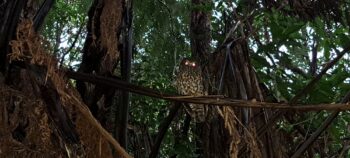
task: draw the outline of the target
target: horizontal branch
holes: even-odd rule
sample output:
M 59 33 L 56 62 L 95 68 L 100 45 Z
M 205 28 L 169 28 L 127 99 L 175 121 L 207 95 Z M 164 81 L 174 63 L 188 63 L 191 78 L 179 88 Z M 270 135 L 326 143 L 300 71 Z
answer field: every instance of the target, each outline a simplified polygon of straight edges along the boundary
M 259 108 L 282 109 L 288 110 L 307 111 L 317 111 L 321 110 L 336 111 L 341 111 L 350 110 L 350 104 L 325 104 L 309 105 L 299 104 L 277 103 L 260 102 L 253 100 L 249 101 L 233 99 L 222 96 L 215 95 L 213 96 L 180 96 L 162 93 L 158 91 L 140 86 L 135 85 L 118 79 L 114 79 L 105 77 L 69 71 L 66 72 L 67 77 L 78 80 L 89 82 L 95 84 L 103 85 L 130 92 L 155 98 L 164 99 L 164 100 L 180 102 L 189 103 L 204 104 L 209 106 L 212 105 L 223 106 L 240 107 Z

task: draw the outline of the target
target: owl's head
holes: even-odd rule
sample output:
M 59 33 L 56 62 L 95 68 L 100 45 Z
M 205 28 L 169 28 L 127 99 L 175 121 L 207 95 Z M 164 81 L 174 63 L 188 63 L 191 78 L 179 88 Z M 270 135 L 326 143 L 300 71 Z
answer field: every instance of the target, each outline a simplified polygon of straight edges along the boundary
M 180 66 L 180 70 L 182 68 L 193 69 L 197 69 L 198 65 L 199 66 L 196 60 L 189 58 L 184 58 L 181 62 Z

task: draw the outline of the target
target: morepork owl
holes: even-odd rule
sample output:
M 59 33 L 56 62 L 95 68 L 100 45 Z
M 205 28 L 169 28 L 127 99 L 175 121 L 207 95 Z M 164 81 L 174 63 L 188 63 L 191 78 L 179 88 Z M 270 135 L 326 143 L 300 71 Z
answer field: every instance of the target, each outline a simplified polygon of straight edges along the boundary
M 202 72 L 200 66 L 198 61 L 197 63 L 194 59 L 186 58 L 181 61 L 178 72 L 176 75 L 175 84 L 178 91 L 181 95 L 197 96 L 201 96 L 206 95 L 206 92 L 203 85 Z M 201 122 L 205 121 L 207 114 L 208 109 L 205 105 L 199 104 L 189 104 L 189 105 L 185 107 L 185 108 L 187 112 L 195 121 L 196 122 Z

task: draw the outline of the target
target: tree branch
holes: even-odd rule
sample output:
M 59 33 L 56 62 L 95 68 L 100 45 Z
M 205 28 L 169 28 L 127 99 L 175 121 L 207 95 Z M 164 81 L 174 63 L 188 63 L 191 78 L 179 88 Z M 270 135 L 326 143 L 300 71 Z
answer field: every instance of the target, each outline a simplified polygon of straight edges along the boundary
M 333 121 L 339 114 L 340 111 L 335 111 L 337 112 L 333 112 L 322 124 L 309 138 L 302 143 L 302 144 L 297 150 L 291 157 L 292 158 L 297 158 L 301 156 L 314 141 L 321 135 L 324 130 L 326 130 Z M 349 91 L 346 96 L 342 99 L 341 103 L 345 103 L 349 101 L 350 95 L 350 91 Z
M 191 103 L 208 105 L 208 106 L 212 105 L 225 106 L 238 107 L 261 108 L 280 109 L 289 110 L 308 111 L 331 110 L 329 111 L 346 110 L 350 110 L 350 105 L 346 104 L 327 104 L 309 105 L 285 103 L 271 103 L 265 102 L 249 101 L 233 99 L 222 96 L 214 95 L 216 96 L 177 96 L 175 95 L 162 93 L 152 89 L 139 86 L 117 79 L 112 79 L 110 78 L 93 75 L 88 74 L 69 71 L 66 71 L 66 75 L 71 78 L 74 79 L 89 82 L 95 84 L 102 85 L 119 89 L 151 97 L 177 102 Z
M 312 90 L 314 85 L 321 79 L 324 74 L 340 60 L 345 54 L 346 53 L 350 50 L 350 45 L 347 45 L 342 52 L 339 53 L 337 57 L 325 65 L 325 66 L 319 74 L 311 81 L 309 83 L 307 86 L 293 97 L 290 102 L 293 103 L 297 102 L 300 98 L 308 93 Z
M 289 69 L 293 72 L 299 74 L 305 78 L 309 78 L 308 77 L 307 73 L 300 68 L 295 66 L 291 64 L 282 64 L 281 66 L 285 67 L 285 68 Z
M 315 84 L 320 80 L 322 76 L 344 56 L 350 49 L 350 45 L 347 45 L 342 52 L 338 53 L 338 56 L 327 64 L 326 65 L 322 70 L 313 80 L 309 82 L 309 84 L 305 86 L 303 90 L 302 90 L 296 95 L 291 99 L 290 104 L 293 104 L 297 102 L 301 97 L 310 92 Z M 272 126 L 284 113 L 284 111 L 279 111 L 281 112 L 276 112 L 276 114 L 263 126 L 258 130 L 258 135 L 264 134 L 268 128 Z
M 153 145 L 150 153 L 149 158 L 156 158 L 159 152 L 159 149 L 162 141 L 172 121 L 176 115 L 181 106 L 181 103 L 177 102 L 175 104 L 170 110 L 169 114 L 160 125 L 159 127 L 159 131 L 157 136 Z
M 70 52 L 74 47 L 79 38 L 80 33 L 81 35 L 82 30 L 85 25 L 82 23 L 81 26 L 80 26 L 78 31 L 75 36 L 76 36 L 73 42 L 69 48 L 62 56 L 60 62 L 60 67 L 62 67 L 64 60 L 65 56 L 70 53 Z
M 317 69 L 317 54 L 318 46 L 318 42 L 319 41 L 315 40 L 312 46 L 312 56 L 310 66 L 310 74 L 313 76 L 315 76 Z
M 42 4 L 40 8 L 33 19 L 33 22 L 34 30 L 37 32 L 43 23 L 45 18 L 52 7 L 54 5 L 55 1 L 56 0 L 45 0 Z

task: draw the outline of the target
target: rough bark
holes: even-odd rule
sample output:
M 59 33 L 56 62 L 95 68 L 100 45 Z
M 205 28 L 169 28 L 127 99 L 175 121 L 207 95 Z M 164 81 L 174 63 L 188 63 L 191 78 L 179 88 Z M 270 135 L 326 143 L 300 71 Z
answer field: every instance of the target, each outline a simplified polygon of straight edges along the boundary
M 210 44 L 211 40 L 211 23 L 210 19 L 211 15 L 211 10 L 205 9 L 212 5 L 210 0 L 192 0 L 192 6 L 190 28 L 191 47 L 192 55 L 200 61 L 202 66 L 202 70 L 204 71 L 205 85 L 209 85 L 209 79 L 206 75 L 210 76 L 207 71 L 209 67 L 209 57 L 211 52 L 211 48 Z M 214 116 L 210 121 L 198 124 L 197 128 L 195 133 L 199 136 L 200 140 L 197 142 L 199 149 L 197 152 L 201 157 L 218 157 L 225 158 L 229 157 L 229 136 L 227 130 L 225 129 L 224 122 L 220 117 L 217 117 L 217 113 L 212 109 L 210 109 Z M 210 86 L 205 88 L 210 89 Z
M 121 56 L 121 73 L 122 79 L 128 83 L 130 83 L 131 69 L 132 48 L 133 42 L 132 37 L 133 33 L 132 22 L 133 17 L 132 10 L 132 2 L 133 1 L 129 0 L 123 9 L 123 18 L 121 38 L 122 38 L 121 49 L 122 49 Z M 121 105 L 117 106 L 116 122 L 115 120 L 115 122 L 117 126 L 116 131 L 116 137 L 119 141 L 122 147 L 127 147 L 127 129 L 129 114 L 130 99 L 130 95 L 128 91 L 122 91 L 121 98 Z
M 245 34 L 230 31 L 222 45 L 217 49 L 215 53 L 211 53 L 210 44 L 211 40 L 210 19 L 211 12 L 203 8 L 209 8 L 211 1 L 207 0 L 192 0 L 192 7 L 190 31 L 192 55 L 200 59 L 201 63 L 206 84 L 210 94 L 223 94 L 234 99 L 251 100 L 264 101 L 264 96 L 260 88 L 260 85 L 254 69 L 250 62 L 250 52 Z M 200 150 L 197 152 L 203 157 L 280 157 L 282 152 L 281 146 L 278 141 L 272 141 L 276 138 L 279 138 L 274 129 L 269 129 L 268 134 L 258 137 L 256 129 L 265 124 L 264 120 L 272 115 L 272 111 L 260 110 L 252 110 L 248 108 L 224 108 L 220 107 L 211 109 L 211 119 L 204 123 L 199 125 L 197 134 L 200 135 Z M 244 27 L 244 25 L 240 25 L 237 27 Z M 247 10 L 253 9 L 249 7 Z
M 44 7 L 48 3 L 43 3 L 44 11 L 37 5 L 31 4 L 35 1 L 6 1 L 1 7 L 9 7 L 0 11 L 4 23 L 0 24 L 2 38 L 1 43 L 2 50 L 0 54 L 1 71 L 4 72 L 5 76 L 0 75 L 0 110 L 1 114 L 0 121 L 0 146 L 1 150 L 0 157 L 112 157 L 112 148 L 113 146 L 117 155 L 123 157 L 130 157 L 114 138 L 92 117 L 90 112 L 80 100 L 77 93 L 73 87 L 64 77 L 63 73 L 57 67 L 58 63 L 56 59 L 49 54 L 49 52 L 43 44 L 43 40 L 40 35 L 36 32 L 48 11 L 53 1 L 48 6 Z M 101 55 L 101 59 L 97 65 L 103 65 L 92 71 L 107 73 L 111 72 L 114 65 L 112 61 L 116 61 L 119 55 L 116 39 L 118 35 L 116 31 L 119 27 L 118 23 L 114 22 L 121 18 L 121 10 L 116 9 L 121 1 L 106 1 L 109 5 L 102 10 L 99 19 L 102 25 L 99 29 L 102 38 L 94 39 L 92 44 L 100 45 L 105 54 Z M 116 20 L 112 22 L 107 19 L 111 18 Z M 85 62 L 86 66 L 90 64 Z
M 119 32 L 116 31 L 121 27 L 123 7 L 123 0 L 119 0 L 115 1 L 111 0 L 95 0 L 88 13 L 89 20 L 87 26 L 88 35 L 84 44 L 82 61 L 78 71 L 86 73 L 96 74 L 104 76 L 112 77 L 116 66 L 117 60 L 119 59 L 120 53 L 118 46 L 119 36 Z M 105 86 L 88 84 L 81 81 L 77 81 L 77 88 L 82 97 L 84 102 L 88 105 L 92 113 L 100 122 L 104 126 L 111 131 L 112 127 L 106 127 L 111 121 L 108 116 L 110 115 L 110 108 L 113 103 L 113 98 L 115 90 Z

